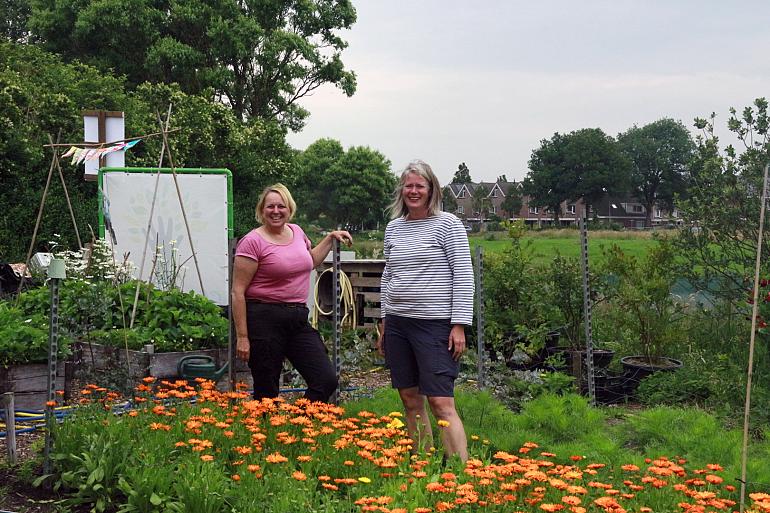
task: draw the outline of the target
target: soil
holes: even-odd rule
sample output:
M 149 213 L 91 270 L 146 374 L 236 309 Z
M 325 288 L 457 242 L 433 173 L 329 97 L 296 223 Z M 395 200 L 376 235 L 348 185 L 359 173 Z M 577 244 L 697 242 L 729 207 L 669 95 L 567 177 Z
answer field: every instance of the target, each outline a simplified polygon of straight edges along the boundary
M 53 492 L 42 487 L 33 487 L 29 481 L 42 474 L 42 460 L 39 456 L 43 443 L 44 433 L 41 429 L 33 432 L 17 434 L 16 438 L 17 454 L 17 464 L 14 468 L 9 464 L 7 447 L 5 438 L 0 439 L 0 508 L 3 512 L 26 513 L 45 513 L 59 511 L 55 503 L 60 497 Z

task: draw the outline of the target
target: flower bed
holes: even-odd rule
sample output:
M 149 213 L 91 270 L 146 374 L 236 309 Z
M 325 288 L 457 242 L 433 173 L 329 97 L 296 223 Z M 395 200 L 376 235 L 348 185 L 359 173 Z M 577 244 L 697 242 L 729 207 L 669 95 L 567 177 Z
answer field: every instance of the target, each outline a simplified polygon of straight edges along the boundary
M 68 502 L 92 505 L 97 512 L 119 507 L 124 511 L 379 511 L 385 513 L 423 513 L 449 511 L 566 511 L 573 512 L 728 511 L 736 504 L 736 487 L 725 482 L 721 466 L 715 463 L 692 469 L 684 459 L 661 457 L 645 460 L 645 464 L 608 464 L 590 461 L 579 455 L 556 455 L 530 441 L 515 451 L 494 450 L 489 440 L 471 435 L 471 457 L 465 465 L 454 458 L 443 464 L 439 454 L 410 455 L 411 442 L 397 411 L 387 414 L 364 411 L 348 415 L 342 407 L 299 400 L 293 404 L 280 400 L 252 401 L 243 392 L 220 393 L 208 381 L 195 388 L 182 381 L 162 383 L 157 389 L 150 377 L 138 389 L 134 401 L 137 407 L 129 410 L 105 408 L 98 401 L 79 410 L 56 429 L 54 455 L 57 485 L 69 494 Z M 86 397 L 97 397 L 108 406 L 118 398 L 94 386 L 85 389 Z M 754 493 L 753 511 L 770 511 L 770 495 Z

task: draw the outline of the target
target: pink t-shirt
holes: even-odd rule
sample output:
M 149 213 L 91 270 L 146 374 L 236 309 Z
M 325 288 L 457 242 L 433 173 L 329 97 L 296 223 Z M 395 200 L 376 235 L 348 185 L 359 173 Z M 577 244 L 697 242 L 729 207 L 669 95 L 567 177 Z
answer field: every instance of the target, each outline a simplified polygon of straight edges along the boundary
M 294 224 L 287 224 L 293 233 L 293 241 L 284 245 L 271 243 L 258 234 L 256 229 L 251 231 L 240 240 L 235 255 L 250 258 L 258 262 L 258 268 L 245 293 L 246 299 L 255 299 L 270 302 L 291 302 L 302 303 L 307 302 L 310 273 L 313 267 L 312 257 L 310 253 L 311 243 L 301 228 Z

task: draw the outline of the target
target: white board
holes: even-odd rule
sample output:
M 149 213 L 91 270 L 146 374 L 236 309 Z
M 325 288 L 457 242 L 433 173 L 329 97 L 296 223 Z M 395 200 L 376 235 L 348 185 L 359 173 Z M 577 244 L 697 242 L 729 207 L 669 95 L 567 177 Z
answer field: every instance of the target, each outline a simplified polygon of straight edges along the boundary
M 103 200 L 100 206 L 100 233 L 107 241 L 112 239 L 108 228 L 111 222 L 115 237 L 113 248 L 116 260 L 121 261 L 126 253 L 136 267 L 135 276 L 162 287 L 170 281 L 172 259 L 176 260 L 176 267 L 185 267 L 177 276 L 176 286 L 186 291 L 191 290 L 202 293 L 219 305 L 229 305 L 228 241 L 231 233 L 230 197 L 230 173 L 226 170 L 197 170 L 177 169 L 177 177 L 202 280 L 202 287 L 198 275 L 172 174 L 166 170 L 159 174 L 142 170 L 102 168 L 99 173 Z M 144 270 L 139 274 L 156 181 L 158 179 L 158 190 L 145 257 Z M 157 250 L 165 262 L 157 261 L 155 271 L 150 275 Z

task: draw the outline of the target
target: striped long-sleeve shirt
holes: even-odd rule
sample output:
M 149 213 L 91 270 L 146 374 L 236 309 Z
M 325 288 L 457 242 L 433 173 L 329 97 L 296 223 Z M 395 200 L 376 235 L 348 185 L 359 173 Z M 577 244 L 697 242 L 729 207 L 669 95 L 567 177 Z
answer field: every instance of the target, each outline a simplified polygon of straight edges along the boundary
M 384 238 L 384 254 L 386 263 L 381 282 L 381 310 L 383 318 L 389 314 L 422 319 L 451 319 L 451 324 L 472 324 L 473 308 L 474 278 L 467 235 L 460 220 L 452 214 L 441 211 L 438 215 L 418 220 L 394 219 L 387 226 Z

